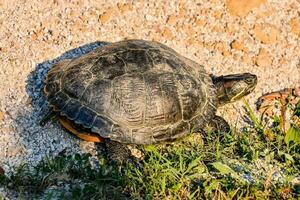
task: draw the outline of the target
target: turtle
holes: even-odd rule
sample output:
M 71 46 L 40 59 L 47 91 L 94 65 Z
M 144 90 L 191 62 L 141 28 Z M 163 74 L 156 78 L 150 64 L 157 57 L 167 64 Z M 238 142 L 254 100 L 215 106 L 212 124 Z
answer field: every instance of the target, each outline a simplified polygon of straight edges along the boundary
M 62 126 L 83 140 L 105 144 L 108 152 L 117 162 L 122 163 L 131 155 L 126 144 L 144 145 L 165 142 L 170 142 L 188 135 L 192 129 L 194 133 L 202 130 L 209 124 L 219 130 L 230 130 L 228 123 L 221 117 L 216 115 L 217 108 L 223 105 L 237 100 L 252 92 L 257 84 L 257 76 L 250 73 L 232 74 L 224 76 L 215 76 L 206 72 L 203 66 L 192 60 L 181 55 L 171 48 L 159 42 L 134 39 L 130 39 L 107 44 L 77 58 L 59 61 L 49 70 L 45 81 L 44 92 L 49 103 L 49 110 L 41 122 L 44 124 L 54 116 L 58 118 Z

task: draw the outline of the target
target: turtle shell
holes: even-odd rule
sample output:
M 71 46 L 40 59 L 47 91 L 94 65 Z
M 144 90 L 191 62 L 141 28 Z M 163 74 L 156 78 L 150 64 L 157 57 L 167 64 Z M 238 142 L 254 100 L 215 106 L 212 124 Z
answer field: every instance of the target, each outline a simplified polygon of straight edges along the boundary
M 75 59 L 62 61 L 54 65 L 47 75 L 45 91 L 51 107 L 75 124 L 80 125 L 103 137 L 124 143 L 147 144 L 176 139 L 189 133 L 191 128 L 195 130 L 199 129 L 214 116 L 216 99 L 215 90 L 211 79 L 202 66 L 191 60 L 180 55 L 170 48 L 160 43 L 140 40 L 127 40 L 106 45 Z

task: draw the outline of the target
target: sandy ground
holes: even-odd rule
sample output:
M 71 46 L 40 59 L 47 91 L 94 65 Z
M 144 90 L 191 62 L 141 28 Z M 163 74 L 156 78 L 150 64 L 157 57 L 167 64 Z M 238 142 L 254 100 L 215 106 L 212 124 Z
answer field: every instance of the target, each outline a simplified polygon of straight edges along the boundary
M 52 64 L 63 58 L 76 57 L 107 42 L 113 42 L 128 38 L 134 38 L 159 41 L 173 48 L 180 53 L 204 65 L 208 72 L 218 75 L 231 73 L 250 72 L 256 74 L 259 80 L 256 90 L 247 99 L 253 108 L 256 99 L 264 93 L 288 87 L 300 85 L 300 2 L 296 0 L 253 0 L 241 1 L 237 0 L 219 1 L 166 1 L 162 0 L 111 1 L 71 1 L 56 0 L 50 1 L 24 1 L 0 0 L 0 156 L 0 166 L 7 172 L 11 170 L 13 166 L 26 162 L 34 164 L 46 156 L 52 156 L 64 150 L 72 152 L 95 152 L 93 144 L 81 141 L 69 135 L 57 123 L 50 123 L 43 127 L 39 126 L 38 122 L 45 113 L 46 103 L 41 91 L 46 73 Z M 240 123 L 242 118 L 242 103 L 239 102 L 221 109 L 220 113 L 233 124 Z

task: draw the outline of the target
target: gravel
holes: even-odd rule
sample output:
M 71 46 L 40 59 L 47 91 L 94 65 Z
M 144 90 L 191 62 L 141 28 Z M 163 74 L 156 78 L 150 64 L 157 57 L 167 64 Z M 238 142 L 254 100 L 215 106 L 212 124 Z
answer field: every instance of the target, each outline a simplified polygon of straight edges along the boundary
M 105 42 L 93 42 L 65 52 L 60 56 L 54 59 L 45 61 L 45 62 L 37 64 L 35 69 L 29 74 L 26 83 L 26 91 L 28 96 L 27 103 L 28 109 L 22 110 L 23 115 L 17 114 L 19 115 L 15 117 L 14 113 L 7 112 L 11 119 L 11 128 L 21 135 L 17 135 L 19 140 L 17 141 L 9 141 L 1 147 L 6 149 L 6 151 L 1 151 L 3 157 L 3 152 L 6 159 L 11 159 L 7 162 L 1 163 L 5 171 L 11 171 L 13 166 L 26 162 L 31 163 L 33 166 L 39 162 L 46 156 L 53 156 L 62 151 L 67 151 L 68 153 L 85 152 L 96 152 L 94 145 L 91 143 L 80 141 L 62 131 L 60 126 L 55 123 L 49 123 L 42 128 L 38 123 L 48 110 L 48 104 L 43 92 L 44 82 L 48 71 L 52 65 L 61 60 L 75 58 L 87 53 L 106 44 Z M 7 137 L 13 138 L 7 135 Z M 1 135 L 2 137 L 6 135 Z
M 193 0 L 185 1 L 173 1 L 167 4 L 163 0 L 114 1 L 78 1 L 66 2 L 61 0 L 47 1 L 22 1 L 17 4 L 5 0 L 0 2 L 0 81 L 0 166 L 8 173 L 13 171 L 13 167 L 26 162 L 33 166 L 47 156 L 53 157 L 63 150 L 70 152 L 87 152 L 95 154 L 95 148 L 93 144 L 79 140 L 67 133 L 56 123 L 49 123 L 42 128 L 38 123 L 47 110 L 47 104 L 42 92 L 45 76 L 53 64 L 60 60 L 79 56 L 108 42 L 113 42 L 128 38 L 135 38 L 159 41 L 173 48 L 180 53 L 196 61 L 205 66 L 208 72 L 218 75 L 231 73 L 250 72 L 258 75 L 259 80 L 256 90 L 246 98 L 254 109 L 255 100 L 264 93 L 298 85 L 300 84 L 300 20 L 300 3 L 296 0 L 249 0 L 249 4 L 245 7 L 239 5 L 238 1 L 229 0 L 225 1 L 200 1 L 196 4 Z M 241 124 L 243 114 L 242 103 L 238 102 L 220 109 L 220 115 L 224 116 L 232 125 Z

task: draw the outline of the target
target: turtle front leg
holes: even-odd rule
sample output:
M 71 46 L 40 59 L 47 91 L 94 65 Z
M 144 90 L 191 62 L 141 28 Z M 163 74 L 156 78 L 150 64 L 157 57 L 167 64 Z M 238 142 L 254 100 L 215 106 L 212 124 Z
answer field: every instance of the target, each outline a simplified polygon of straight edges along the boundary
M 217 116 L 213 116 L 215 117 L 211 119 L 209 123 L 204 126 L 203 131 L 206 132 L 216 133 L 220 132 L 224 133 L 228 133 L 231 129 L 229 125 L 226 121 L 226 120 L 221 117 L 216 115 Z
M 111 161 L 115 162 L 120 165 L 121 165 L 127 162 L 132 161 L 133 157 L 130 150 L 127 146 L 128 145 L 115 141 L 113 141 L 108 139 L 105 141 L 105 145 L 108 156 Z

